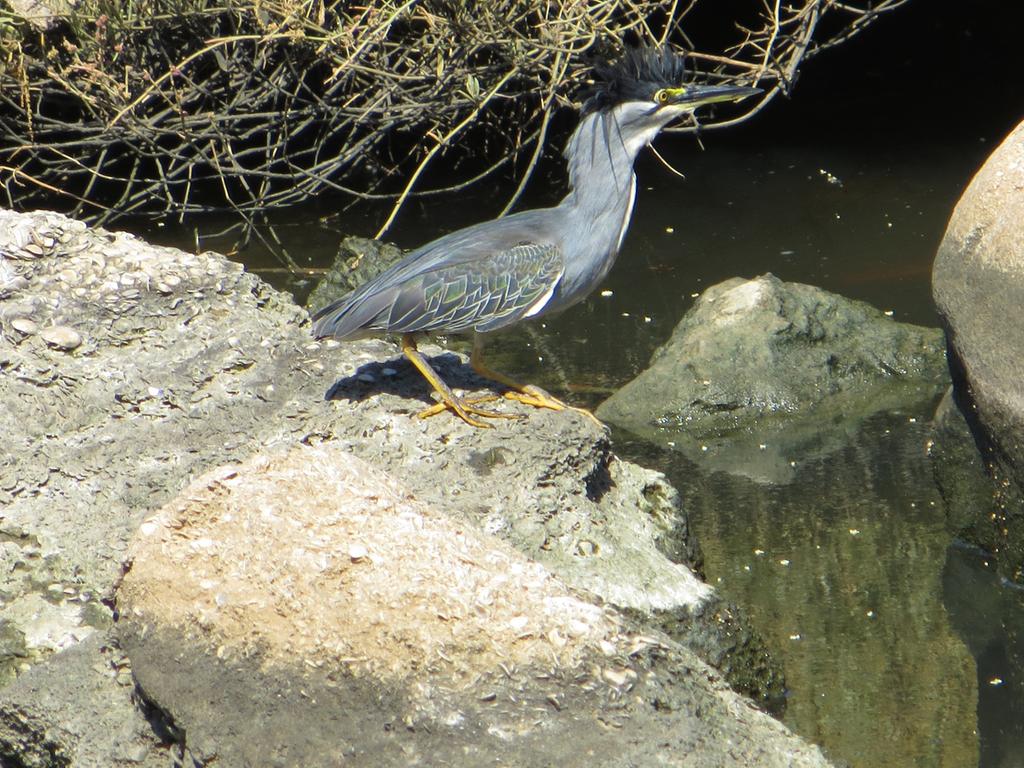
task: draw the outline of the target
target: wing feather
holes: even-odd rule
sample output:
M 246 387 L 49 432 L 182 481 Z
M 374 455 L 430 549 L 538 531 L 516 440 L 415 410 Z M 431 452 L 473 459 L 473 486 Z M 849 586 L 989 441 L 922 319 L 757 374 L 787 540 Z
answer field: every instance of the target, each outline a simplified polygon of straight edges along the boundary
M 564 271 L 560 249 L 550 244 L 522 243 L 468 263 L 444 264 L 411 276 L 403 282 L 385 288 L 373 294 L 375 314 L 362 320 L 359 330 L 402 333 L 421 332 L 459 333 L 472 330 L 492 331 L 541 312 L 553 295 Z M 329 330 L 332 321 L 325 308 L 316 317 L 318 335 L 335 335 Z
M 354 338 L 378 332 L 408 332 L 425 331 L 450 332 L 494 330 L 540 312 L 555 293 L 564 271 L 563 254 L 559 246 L 551 208 L 521 213 L 461 230 L 427 244 L 349 295 L 321 309 L 313 316 L 316 337 Z
M 397 292 L 386 321 L 379 326 L 371 324 L 379 330 L 397 332 L 431 331 L 452 333 L 472 330 L 485 331 L 493 330 L 542 311 L 544 300 L 550 299 L 563 272 L 561 255 L 555 246 L 524 243 L 473 262 L 446 266 L 418 275 L 401 286 Z

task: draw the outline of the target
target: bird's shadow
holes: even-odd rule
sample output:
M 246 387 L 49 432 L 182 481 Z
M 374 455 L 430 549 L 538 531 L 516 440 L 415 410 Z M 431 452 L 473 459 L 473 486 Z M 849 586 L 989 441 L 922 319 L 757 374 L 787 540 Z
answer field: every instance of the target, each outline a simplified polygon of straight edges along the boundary
M 362 401 L 381 394 L 389 394 L 408 399 L 420 400 L 429 406 L 435 403 L 429 383 L 410 361 L 403 357 L 397 357 L 383 362 L 375 361 L 363 364 L 352 374 L 336 381 L 325 393 L 325 401 L 337 400 Z M 448 352 L 429 358 L 429 363 L 441 379 L 454 389 L 476 390 L 494 384 L 479 376 L 454 353 Z

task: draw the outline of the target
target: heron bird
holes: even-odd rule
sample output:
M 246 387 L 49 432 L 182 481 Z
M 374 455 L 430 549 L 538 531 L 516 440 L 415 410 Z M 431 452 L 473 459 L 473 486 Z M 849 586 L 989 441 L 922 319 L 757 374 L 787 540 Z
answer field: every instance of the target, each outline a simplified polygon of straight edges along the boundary
M 415 344 L 424 334 L 474 334 L 471 365 L 478 374 L 506 386 L 506 396 L 528 405 L 559 410 L 570 407 L 538 387 L 522 384 L 482 363 L 483 339 L 487 334 L 523 321 L 566 309 L 584 299 L 608 274 L 622 245 L 632 215 L 636 191 L 634 159 L 670 122 L 707 104 L 738 100 L 760 91 L 752 87 L 698 83 L 687 76 L 684 59 L 666 46 L 627 48 L 619 60 L 594 67 L 594 85 L 581 110 L 581 118 L 565 149 L 570 190 L 555 207 L 524 211 L 455 231 L 412 251 L 403 260 L 343 298 L 319 310 L 313 317 L 313 335 L 347 340 L 383 333 L 401 334 L 402 351 L 439 395 L 440 403 L 419 413 L 424 418 L 448 409 L 473 427 L 491 426 L 481 419 L 511 416 L 480 406 L 498 396 L 460 397 L 442 380 Z

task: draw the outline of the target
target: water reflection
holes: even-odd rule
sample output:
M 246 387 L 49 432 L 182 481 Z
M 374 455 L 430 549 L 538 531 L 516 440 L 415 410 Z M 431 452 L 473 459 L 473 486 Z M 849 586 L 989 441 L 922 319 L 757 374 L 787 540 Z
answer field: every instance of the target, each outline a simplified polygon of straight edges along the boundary
M 982 768 L 1019 768 L 1024 765 L 1024 589 L 1006 584 L 995 572 L 994 565 L 986 554 L 971 548 L 954 546 L 950 548 L 943 576 L 945 600 L 950 622 L 976 659 L 978 696 L 977 719 L 981 759 Z
M 873 416 L 835 452 L 796 463 L 791 483 L 771 486 L 732 474 L 717 472 L 672 452 L 651 453 L 651 447 L 622 440 L 624 450 L 640 454 L 666 472 L 683 496 L 693 529 L 703 547 L 708 578 L 727 598 L 743 606 L 783 664 L 791 693 L 784 719 L 798 733 L 822 745 L 832 757 L 856 766 L 964 766 L 977 764 L 978 747 L 974 729 L 977 694 L 974 660 L 950 624 L 943 604 L 942 573 L 950 537 L 926 452 L 929 404 L 916 411 Z

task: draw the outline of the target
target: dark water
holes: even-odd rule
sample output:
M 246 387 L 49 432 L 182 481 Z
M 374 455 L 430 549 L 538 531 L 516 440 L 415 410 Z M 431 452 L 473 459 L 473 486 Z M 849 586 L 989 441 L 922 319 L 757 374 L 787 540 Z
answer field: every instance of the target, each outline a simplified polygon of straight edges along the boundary
M 601 292 L 560 317 L 512 331 L 493 342 L 497 365 L 581 405 L 593 406 L 642 370 L 700 291 L 726 278 L 771 272 L 786 280 L 812 283 L 891 311 L 898 321 L 938 325 L 930 295 L 930 266 L 953 206 L 976 168 L 1022 114 L 1017 86 L 1000 79 L 1000 59 L 1018 46 L 997 15 L 1002 4 L 987 0 L 964 10 L 963 4 L 921 2 L 891 27 L 857 44 L 832 66 L 810 67 L 791 104 L 778 104 L 757 122 L 732 132 L 705 136 L 703 152 L 690 137 L 661 137 L 658 148 L 687 178 L 680 180 L 647 155 L 637 165 L 640 187 L 636 215 L 622 255 Z M 785 720 L 795 731 L 822 745 L 834 760 L 854 766 L 1024 766 L 1024 679 L 1012 660 L 1024 657 L 1024 600 L 1021 592 L 999 583 L 984 555 L 953 544 L 927 456 L 932 403 L 875 417 L 828 455 L 801 462 L 788 483 L 773 485 L 706 470 L 678 455 L 615 435 L 618 453 L 666 472 L 680 490 L 705 554 L 708 580 L 745 609 L 785 668 L 790 690 Z M 274 234 L 301 270 L 326 266 L 343 233 L 371 236 L 386 212 L 375 209 L 340 214 L 329 201 L 273 217 Z M 390 236 L 406 248 L 498 212 L 503 191 L 409 205 Z M 309 275 L 291 273 L 257 241 L 235 256 L 301 299 L 311 287 Z M 143 231 L 151 240 L 229 250 L 233 237 L 215 238 L 216 221 Z M 548 204 L 562 191 L 554 179 L 533 192 Z M 936 68 L 936 56 L 955 57 Z

